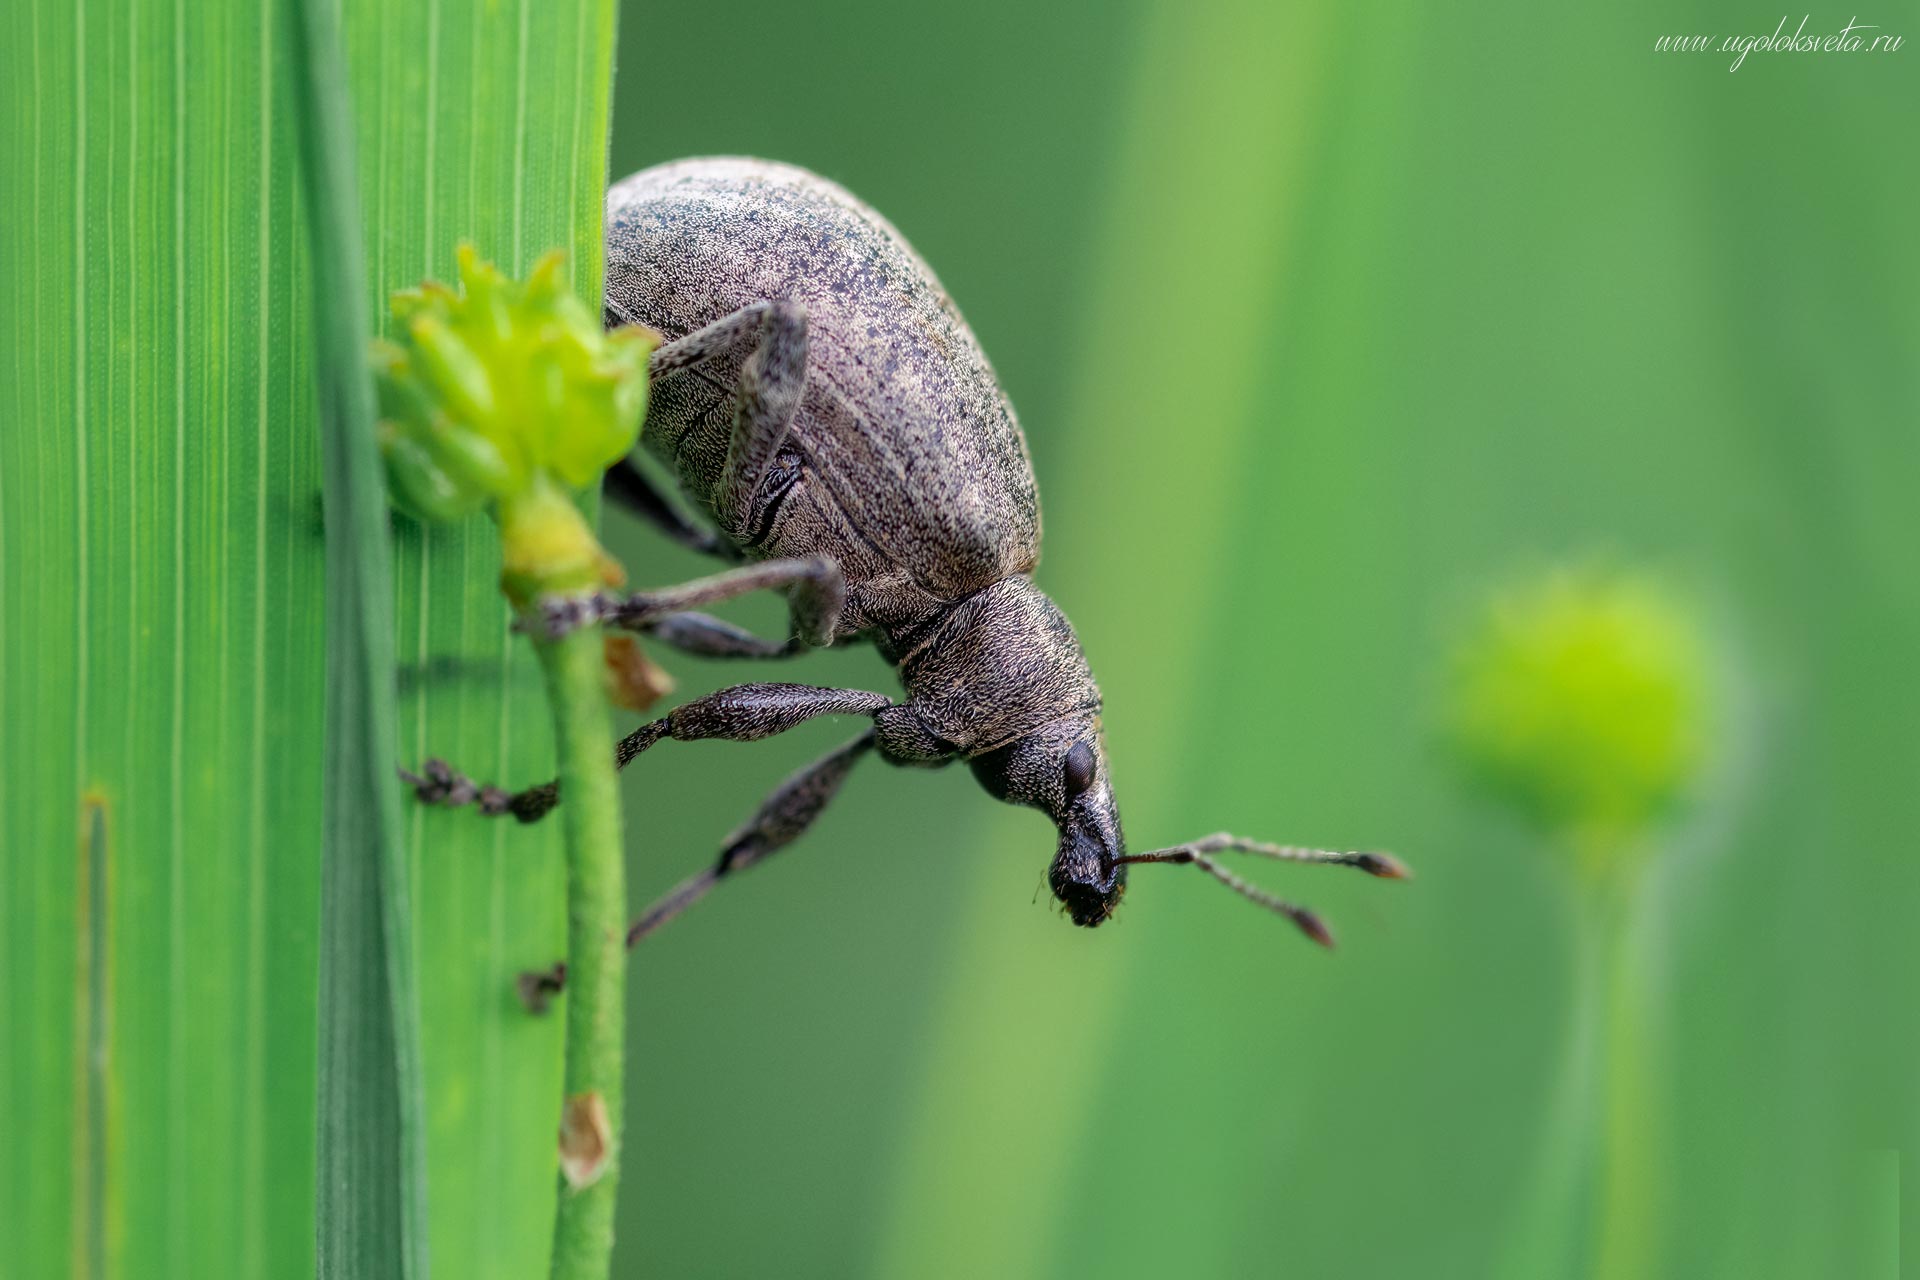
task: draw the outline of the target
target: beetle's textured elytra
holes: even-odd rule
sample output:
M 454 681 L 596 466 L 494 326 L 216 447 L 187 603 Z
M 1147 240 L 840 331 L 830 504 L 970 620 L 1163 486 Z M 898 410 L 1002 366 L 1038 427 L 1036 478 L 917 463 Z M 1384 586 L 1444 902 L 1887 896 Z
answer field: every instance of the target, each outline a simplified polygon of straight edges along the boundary
M 675 473 L 690 496 L 710 507 L 727 532 L 765 556 L 829 554 L 839 562 L 850 586 L 843 631 L 891 630 L 925 617 L 931 607 L 1035 568 L 1040 542 L 1039 501 L 1026 444 L 1013 412 L 974 336 L 929 268 L 888 222 L 840 188 L 794 167 L 747 160 L 686 160 L 642 172 L 616 185 L 608 195 L 606 308 L 612 317 L 648 324 L 674 340 L 760 305 L 779 315 L 765 330 L 777 341 L 804 325 L 804 381 L 768 488 L 766 509 L 726 510 L 719 489 L 734 426 L 729 406 L 757 332 L 699 363 L 657 372 L 643 441 Z
M 1384 855 L 1328 852 L 1218 837 L 1127 856 L 1102 739 L 1100 694 L 1069 621 L 1030 577 L 1039 560 L 1041 509 L 1024 435 L 983 351 L 936 276 L 888 221 L 837 185 L 796 167 L 746 158 L 702 158 L 649 168 L 608 193 L 605 302 L 608 324 L 646 324 L 666 338 L 649 362 L 650 393 L 641 442 L 721 531 L 717 537 L 684 518 L 630 460 L 609 474 L 609 493 L 688 546 L 753 563 L 660 592 L 552 601 L 546 620 L 555 630 L 602 619 L 691 653 L 714 658 L 782 658 L 808 647 L 869 639 L 897 670 L 907 697 L 784 683 L 741 684 L 690 702 L 627 736 L 617 750 L 620 765 L 667 738 L 755 740 L 823 714 L 869 715 L 874 728 L 786 781 L 728 841 L 717 863 L 684 883 L 634 923 L 632 941 L 678 914 L 724 876 L 763 859 L 803 833 L 869 750 L 896 764 L 939 766 L 963 759 L 991 795 L 1047 812 L 1060 832 L 1048 884 L 1075 923 L 1092 927 L 1111 917 L 1134 862 L 1194 865 L 1330 943 L 1319 918 L 1238 880 L 1209 856 L 1220 851 L 1355 866 L 1381 877 L 1406 874 Z M 755 589 L 784 590 L 793 609 L 793 639 L 768 642 L 694 609 Z M 485 808 L 534 820 L 559 800 L 552 783 L 513 795 L 480 789 L 432 761 L 420 791 L 430 801 L 492 796 Z

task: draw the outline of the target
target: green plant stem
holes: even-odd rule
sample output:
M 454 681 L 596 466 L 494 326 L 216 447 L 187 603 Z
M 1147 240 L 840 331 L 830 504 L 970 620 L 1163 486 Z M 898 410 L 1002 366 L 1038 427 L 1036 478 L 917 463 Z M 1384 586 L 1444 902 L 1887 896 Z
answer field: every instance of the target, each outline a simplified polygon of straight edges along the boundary
M 1567 911 L 1573 964 L 1559 1064 L 1549 1109 L 1512 1224 L 1504 1234 L 1499 1263 L 1493 1274 L 1500 1280 L 1529 1280 L 1577 1273 L 1575 1261 L 1591 1203 L 1592 1171 L 1597 1160 L 1600 1137 L 1596 1111 L 1604 1053 L 1601 1041 L 1607 997 L 1608 922 L 1598 904 L 1586 900 L 1590 882 L 1580 877 L 1569 884 Z
M 1542 1140 L 1519 1214 L 1509 1232 L 1495 1274 L 1503 1280 L 1532 1280 L 1538 1276 L 1587 1274 L 1598 1280 L 1632 1280 L 1647 1273 L 1657 1233 L 1659 1164 L 1655 1061 L 1645 975 L 1633 925 L 1637 878 L 1615 858 L 1587 860 L 1570 884 L 1568 913 L 1575 960 L 1562 1062 Z
M 1660 1163 L 1655 1057 L 1642 956 L 1636 940 L 1628 884 L 1613 886 L 1616 901 L 1606 904 L 1603 1030 L 1604 1082 L 1601 1159 L 1598 1175 L 1598 1233 L 1593 1270 L 1594 1280 L 1635 1280 L 1650 1273 L 1658 1227 Z
M 605 1108 L 607 1156 L 599 1175 L 584 1187 L 561 1181 L 551 1272 L 555 1280 L 604 1280 L 610 1267 L 621 1134 L 626 910 L 622 834 L 603 678 L 602 637 L 596 629 L 582 629 L 555 641 L 536 641 L 554 720 L 568 869 L 568 944 L 566 994 L 565 1092 L 570 1102 L 597 1094 Z

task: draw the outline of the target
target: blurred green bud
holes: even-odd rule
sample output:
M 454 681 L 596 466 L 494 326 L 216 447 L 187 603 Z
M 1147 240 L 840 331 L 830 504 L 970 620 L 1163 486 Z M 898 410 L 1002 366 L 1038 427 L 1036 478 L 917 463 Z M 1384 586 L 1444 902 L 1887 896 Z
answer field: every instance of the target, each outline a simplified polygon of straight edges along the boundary
M 460 485 L 416 439 L 396 432 L 384 421 L 381 427 L 381 446 L 386 465 L 390 490 L 396 503 L 415 517 L 426 521 L 449 522 L 475 514 L 483 508 L 486 500 L 484 493 Z
M 1701 773 L 1705 750 L 1708 681 L 1704 642 L 1692 613 L 1653 579 L 1612 569 L 1590 567 L 1564 570 L 1496 597 L 1455 659 L 1450 704 L 1451 739 L 1460 760 L 1477 780 L 1541 826 L 1567 838 L 1591 860 L 1617 861 L 1645 842 L 1641 838 L 1682 799 Z
M 635 326 L 609 331 L 566 285 L 558 251 L 541 258 L 525 281 L 511 280 L 465 245 L 459 249 L 459 292 L 433 281 L 393 295 L 397 340 L 375 344 L 372 356 L 379 396 L 383 452 L 395 501 L 424 520 L 454 520 L 488 509 L 502 525 L 509 592 L 523 603 L 537 593 L 585 587 L 610 564 L 563 491 L 585 488 L 635 446 L 646 406 L 648 359 L 660 336 Z

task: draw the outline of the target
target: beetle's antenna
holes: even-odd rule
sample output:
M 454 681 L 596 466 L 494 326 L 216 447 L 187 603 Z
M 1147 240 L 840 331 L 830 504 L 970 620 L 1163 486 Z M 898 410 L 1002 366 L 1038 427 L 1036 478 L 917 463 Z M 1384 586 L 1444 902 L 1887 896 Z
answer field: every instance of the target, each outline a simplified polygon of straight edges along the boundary
M 1351 866 L 1383 879 L 1410 879 L 1411 873 L 1404 864 L 1386 853 L 1362 851 L 1335 851 L 1271 844 L 1218 833 L 1178 846 L 1117 858 L 1117 865 L 1140 863 L 1192 864 L 1241 895 L 1291 920 L 1311 939 L 1327 948 L 1334 945 L 1333 935 L 1316 913 L 1267 893 L 1225 869 L 1209 855 L 1224 852 L 1240 852 L 1277 860 Z
M 1335 945 L 1331 932 L 1318 915 L 1307 909 L 1279 898 L 1253 885 L 1230 872 L 1204 853 L 1195 852 L 1189 845 L 1166 850 L 1126 856 L 1116 859 L 1118 865 L 1145 863 L 1191 864 L 1198 867 L 1237 893 L 1289 919 L 1313 941 L 1330 949 Z
M 1198 856 L 1228 852 L 1243 853 L 1278 860 L 1354 867 L 1376 877 L 1391 879 L 1411 879 L 1413 874 L 1405 864 L 1387 853 L 1375 851 L 1340 851 L 1272 844 L 1220 832 L 1178 845 L 1138 856 L 1163 861 L 1176 861 L 1180 859 L 1154 857 L 1184 851 Z

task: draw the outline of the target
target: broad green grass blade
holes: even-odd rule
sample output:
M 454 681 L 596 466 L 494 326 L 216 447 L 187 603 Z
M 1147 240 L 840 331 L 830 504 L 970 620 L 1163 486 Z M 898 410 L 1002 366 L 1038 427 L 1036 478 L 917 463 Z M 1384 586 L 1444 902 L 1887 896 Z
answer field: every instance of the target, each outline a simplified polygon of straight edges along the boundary
M 9 1275 L 298 1276 L 312 1273 L 322 690 L 322 542 L 306 234 L 298 209 L 288 38 L 283 3 L 26 0 L 0 14 L 0 332 L 0 910 L 0 1135 L 0 1201 Z M 583 292 L 597 283 L 612 10 L 603 0 L 494 6 L 444 0 L 392 12 L 354 0 L 345 12 L 370 277 L 365 303 L 431 272 L 450 274 L 454 243 L 467 236 L 516 270 L 545 247 L 569 246 Z M 537 1275 L 548 1259 L 560 1069 L 559 1022 L 526 1019 L 511 995 L 516 970 L 556 958 L 563 934 L 557 835 L 408 809 L 404 841 L 413 858 L 433 1244 L 441 1275 Z M 486 540 L 398 527 L 395 580 L 403 761 L 434 751 L 508 781 L 548 776 L 552 755 L 534 664 L 510 645 Z
M 0 786 L 4 786 L 4 1083 L 0 1085 L 0 1214 L 10 1275 L 300 1276 L 311 1272 L 321 689 L 321 548 L 305 257 L 298 225 L 282 5 L 31 0 L 6 7 L 0 53 L 5 265 L 0 274 L 5 422 L 0 431 L 0 646 Z
M 396 767 L 391 566 L 385 481 L 375 436 L 376 413 L 366 356 L 370 330 L 363 309 L 364 273 L 351 106 L 341 50 L 339 0 L 288 0 L 292 80 L 313 271 L 313 313 L 325 513 L 326 682 L 322 806 L 317 1243 L 318 1273 L 322 1278 L 390 1275 L 421 1280 L 429 1274 L 418 1008 Z

